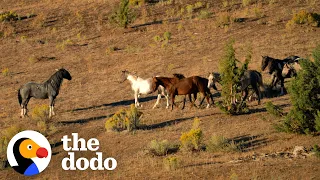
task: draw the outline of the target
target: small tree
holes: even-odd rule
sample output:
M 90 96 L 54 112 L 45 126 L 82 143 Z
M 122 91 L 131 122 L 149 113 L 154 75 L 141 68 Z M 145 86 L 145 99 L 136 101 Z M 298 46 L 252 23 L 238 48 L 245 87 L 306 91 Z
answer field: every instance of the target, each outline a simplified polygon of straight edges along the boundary
M 240 79 L 244 73 L 248 68 L 249 61 L 251 60 L 251 53 L 248 53 L 245 62 L 240 69 L 237 67 L 237 63 L 241 63 L 236 59 L 235 55 L 235 51 L 233 47 L 234 41 L 232 40 L 227 43 L 227 44 L 225 48 L 225 54 L 221 60 L 220 61 L 219 68 L 221 76 L 222 92 L 223 102 L 220 106 L 223 110 L 229 112 L 227 113 L 235 114 L 239 114 L 243 113 L 246 109 L 246 105 L 241 106 L 240 101 L 241 96 L 237 93 L 239 91 L 240 87 Z
M 314 132 L 320 132 L 320 112 L 319 114 L 320 106 L 320 45 L 314 50 L 313 55 L 314 61 L 307 59 L 299 61 L 301 66 L 301 70 L 299 71 L 297 76 L 290 84 L 289 88 L 289 92 L 293 106 L 292 110 L 288 114 L 282 124 L 280 124 L 281 130 L 288 132 L 308 134 Z
M 109 19 L 111 22 L 116 24 L 120 26 L 120 27 L 127 28 L 128 25 L 134 21 L 135 17 L 132 11 L 129 6 L 129 0 L 121 0 L 119 5 L 117 9 L 113 12 L 109 18 Z

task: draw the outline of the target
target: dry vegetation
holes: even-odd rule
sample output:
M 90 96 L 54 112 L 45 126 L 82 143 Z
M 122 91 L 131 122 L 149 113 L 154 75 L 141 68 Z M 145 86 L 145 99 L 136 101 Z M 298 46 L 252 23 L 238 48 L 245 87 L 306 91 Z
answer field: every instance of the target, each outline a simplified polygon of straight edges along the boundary
M 205 77 L 208 72 L 218 71 L 219 61 L 224 53 L 224 45 L 231 39 L 235 39 L 236 58 L 244 63 L 247 53 L 244 47 L 250 47 L 252 58 L 248 68 L 260 70 L 261 54 L 277 58 L 284 58 L 290 55 L 310 57 L 313 49 L 320 43 L 319 22 L 308 13 L 320 13 L 320 2 L 313 0 L 202 0 L 170 0 L 145 2 L 138 0 L 128 2 L 136 18 L 122 28 L 110 21 L 111 16 L 119 5 L 120 0 L 98 0 L 94 1 L 72 0 L 65 1 L 59 0 L 18 0 L 14 1 L 4 0 L 1 4 L 0 45 L 0 68 L 2 72 L 0 79 L 0 112 L 1 150 L 0 159 L 4 157 L 3 148 L 14 132 L 23 129 L 33 129 L 43 131 L 52 145 L 54 154 L 48 168 L 35 179 L 82 179 L 86 178 L 102 179 L 228 179 L 317 179 L 320 175 L 320 160 L 315 156 L 283 156 L 292 152 L 295 146 L 305 146 L 307 152 L 313 151 L 319 154 L 320 135 L 301 135 L 278 132 L 273 125 L 279 122 L 282 118 L 268 113 L 265 104 L 270 101 L 274 104 L 268 110 L 277 113 L 288 113 L 292 106 L 289 95 L 262 99 L 261 105 L 251 101 L 247 104 L 251 114 L 232 116 L 225 114 L 217 106 L 206 109 L 188 108 L 181 110 L 167 111 L 164 100 L 159 108 L 151 110 L 156 94 L 140 97 L 143 107 L 137 109 L 144 114 L 138 119 L 141 126 L 133 131 L 106 132 L 105 127 L 107 120 L 122 109 L 130 109 L 130 104 L 134 103 L 133 96 L 129 83 L 119 83 L 121 70 L 136 71 L 138 75 L 144 78 L 157 75 L 169 76 L 173 73 L 182 73 L 186 76 L 197 75 Z M 55 104 L 56 115 L 48 121 L 42 118 L 35 120 L 31 116 L 24 119 L 19 118 L 20 111 L 17 98 L 17 89 L 23 84 L 30 81 L 43 82 L 60 67 L 66 68 L 74 78 L 70 81 L 64 81 Z M 67 154 L 58 143 L 63 135 L 70 135 L 76 131 L 79 136 L 88 139 L 94 137 L 100 141 L 100 150 L 106 156 L 114 157 L 118 162 L 116 171 L 64 171 L 61 167 L 61 161 Z M 0 179 L 17 179 L 22 177 L 10 168 L 2 169 Z M 49 104 L 49 100 L 39 100 L 31 99 L 28 108 L 31 112 L 40 105 Z M 186 146 L 192 150 L 186 152 L 176 148 L 180 138 L 187 141 Z M 308 16 L 305 24 L 299 23 L 290 26 L 292 19 L 300 18 L 297 14 Z M 151 155 L 145 151 L 151 147 L 162 156 Z M 79 152 L 78 156 L 93 157 L 92 152 Z M 270 75 L 262 72 L 265 84 L 270 82 Z M 193 125 L 195 117 L 201 118 L 201 124 Z M 167 153 L 172 146 L 177 149 L 173 152 Z

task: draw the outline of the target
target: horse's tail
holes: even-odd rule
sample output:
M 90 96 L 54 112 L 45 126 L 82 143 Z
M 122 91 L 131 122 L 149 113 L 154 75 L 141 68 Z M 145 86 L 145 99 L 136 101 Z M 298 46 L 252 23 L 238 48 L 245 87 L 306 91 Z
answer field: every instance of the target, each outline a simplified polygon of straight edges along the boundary
M 18 100 L 21 107 L 22 101 L 22 97 L 20 91 L 20 89 L 18 89 Z

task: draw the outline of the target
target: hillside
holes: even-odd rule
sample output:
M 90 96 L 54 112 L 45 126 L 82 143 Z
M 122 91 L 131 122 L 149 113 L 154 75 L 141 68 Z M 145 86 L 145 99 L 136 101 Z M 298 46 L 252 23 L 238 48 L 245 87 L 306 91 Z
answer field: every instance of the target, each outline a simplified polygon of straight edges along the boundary
M 199 2 L 194 0 L 164 1 L 148 3 L 144 6 L 134 6 L 133 10 L 136 14 L 136 20 L 125 29 L 116 26 L 107 20 L 119 1 L 113 0 L 98 0 L 94 1 L 70 0 L 66 1 L 58 0 L 18 0 L 14 1 L 2 0 L 0 12 L 14 11 L 24 19 L 0 23 L 0 67 L 2 71 L 8 68 L 8 75 L 0 74 L 0 132 L 12 126 L 21 126 L 25 129 L 37 129 L 37 122 L 30 117 L 20 118 L 20 110 L 16 91 L 24 84 L 30 81 L 42 82 L 48 79 L 58 69 L 63 67 L 71 73 L 73 80 L 64 80 L 55 107 L 56 115 L 50 120 L 56 127 L 56 131 L 48 136 L 50 143 L 58 145 L 52 149 L 54 153 L 50 166 L 35 179 L 78 179 L 82 178 L 99 179 L 214 179 L 320 179 L 320 159 L 315 157 L 287 157 L 278 154 L 293 152 L 295 146 L 303 146 L 310 149 L 314 145 L 320 143 L 320 136 L 289 134 L 275 131 L 273 124 L 281 120 L 266 112 L 265 103 L 271 101 L 288 112 L 291 108 L 290 95 L 262 99 L 261 106 L 255 101 L 249 103 L 250 114 L 235 116 L 224 114 L 217 106 L 206 109 L 189 108 L 189 101 L 184 111 L 176 108 L 172 111 L 165 109 L 165 101 L 162 97 L 160 108 L 152 109 L 157 93 L 141 96 L 142 123 L 149 127 L 131 132 L 112 133 L 106 132 L 104 127 L 106 119 L 120 109 L 129 107 L 134 101 L 133 93 L 128 81 L 121 83 L 121 70 L 128 70 L 143 78 L 159 75 L 170 76 L 174 73 L 181 73 L 187 76 L 197 75 L 205 77 L 211 72 L 218 72 L 219 61 L 223 55 L 225 45 L 230 39 L 234 39 L 237 58 L 243 62 L 250 48 L 252 52 L 252 59 L 248 68 L 260 71 L 261 57 L 266 55 L 281 59 L 291 55 L 310 57 L 313 50 L 320 42 L 320 28 L 305 24 L 287 28 L 286 24 L 300 9 L 320 14 L 320 2 L 315 0 L 262 0 L 246 5 L 241 0 L 227 1 L 223 0 L 201 1 L 201 6 L 193 9 L 188 15 L 187 6 Z M 189 131 L 196 116 L 200 118 L 205 144 L 214 133 L 245 144 L 241 152 L 226 152 L 212 153 L 204 151 L 189 153 L 177 152 L 173 154 L 181 160 L 181 166 L 176 170 L 167 171 L 163 166 L 163 157 L 154 157 L 145 153 L 150 141 L 166 139 L 177 144 L 182 132 Z M 85 139 L 97 138 L 101 145 L 99 149 L 106 157 L 113 157 L 119 162 L 116 171 L 64 171 L 61 167 L 61 161 L 67 154 L 59 143 L 63 135 L 70 135 L 75 132 Z M 1 171 L 0 179 L 24 179 L 9 167 Z M 48 104 L 48 100 L 31 99 L 28 105 L 29 115 L 37 105 Z M 162 37 L 165 32 L 170 32 L 171 36 L 167 43 L 156 41 L 156 36 Z M 76 156 L 93 157 L 95 153 L 87 152 L 79 152 Z M 269 83 L 271 77 L 268 73 L 262 72 L 264 83 Z M 212 15 L 198 16 L 201 10 Z

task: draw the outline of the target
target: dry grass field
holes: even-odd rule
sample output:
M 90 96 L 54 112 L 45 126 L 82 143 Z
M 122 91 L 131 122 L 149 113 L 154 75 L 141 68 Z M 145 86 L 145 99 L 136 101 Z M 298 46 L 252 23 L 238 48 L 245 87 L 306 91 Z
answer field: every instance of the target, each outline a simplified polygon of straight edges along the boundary
M 266 55 L 280 59 L 292 55 L 310 57 L 313 50 L 320 42 L 320 28 L 305 24 L 290 27 L 286 25 L 293 15 L 301 10 L 320 14 L 320 0 L 205 0 L 201 1 L 191 0 L 163 1 L 133 7 L 137 16 L 135 21 L 126 29 L 115 26 L 108 21 L 108 17 L 118 3 L 118 0 L 0 0 L 0 12 L 13 11 L 23 18 L 19 21 L 0 22 L 0 66 L 2 73 L 0 77 L 0 132 L 12 126 L 20 126 L 25 129 L 38 129 L 37 122 L 30 117 L 20 118 L 20 111 L 17 95 L 18 88 L 29 81 L 42 82 L 46 80 L 59 68 L 63 67 L 71 73 L 73 80 L 63 82 L 55 107 L 56 115 L 49 121 L 56 127 L 55 131 L 47 136 L 50 143 L 58 145 L 52 149 L 54 154 L 47 169 L 33 179 L 217 179 L 320 179 L 320 159 L 314 156 L 287 157 L 280 154 L 292 153 L 295 146 L 303 146 L 310 149 L 314 145 L 320 143 L 320 136 L 288 134 L 276 131 L 273 125 L 281 120 L 268 113 L 265 107 L 266 102 L 271 101 L 288 112 L 291 108 L 290 95 L 262 99 L 261 106 L 255 101 L 249 103 L 250 114 L 235 116 L 226 115 L 218 107 L 202 108 L 189 108 L 189 101 L 184 111 L 176 108 L 172 111 L 166 109 L 164 97 L 159 108 L 151 109 L 156 99 L 156 93 L 141 96 L 142 123 L 149 127 L 129 132 L 106 132 L 104 125 L 108 117 L 123 108 L 129 108 L 134 101 L 132 90 L 128 81 L 119 84 L 121 70 L 135 71 L 140 77 L 145 78 L 158 75 L 170 76 L 174 73 L 181 73 L 187 76 L 198 75 L 206 78 L 209 72 L 218 71 L 219 61 L 224 53 L 224 48 L 229 39 L 235 39 L 236 57 L 243 62 L 250 48 L 252 52 L 252 59 L 248 68 L 260 70 L 261 56 Z M 221 135 L 227 138 L 244 144 L 242 150 L 237 152 L 185 152 L 179 151 L 169 155 L 177 157 L 180 162 L 178 169 L 170 170 L 164 168 L 164 156 L 153 156 L 146 153 L 151 140 L 166 140 L 177 144 L 182 133 L 190 130 L 195 116 L 201 120 L 200 127 L 203 132 L 203 143 L 207 143 L 212 135 Z M 116 171 L 64 171 L 61 167 L 61 161 L 67 154 L 59 143 L 63 135 L 69 135 L 73 132 L 86 139 L 94 137 L 100 141 L 99 151 L 103 152 L 104 157 L 114 157 L 118 163 Z M 10 168 L 0 170 L 0 179 L 22 179 L 26 178 Z M 31 99 L 28 108 L 30 112 L 38 105 L 48 104 L 48 100 Z M 171 39 L 166 43 L 155 41 L 155 36 L 162 36 L 166 32 L 171 32 Z M 188 15 L 187 4 L 192 5 L 201 2 L 201 8 L 195 8 Z M 75 156 L 94 157 L 94 152 L 78 152 Z M 270 74 L 262 73 L 265 84 L 270 82 Z M 186 11 L 180 16 L 182 7 Z M 201 9 L 205 17 L 199 16 Z M 9 73 L 3 73 L 6 67 Z M 207 18 L 206 13 L 212 13 Z

